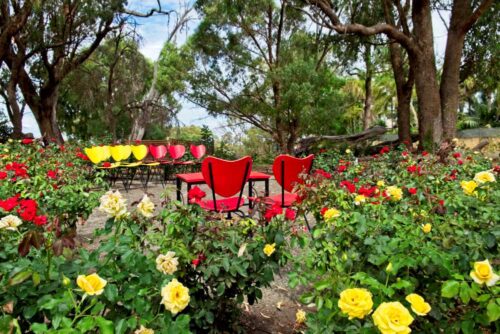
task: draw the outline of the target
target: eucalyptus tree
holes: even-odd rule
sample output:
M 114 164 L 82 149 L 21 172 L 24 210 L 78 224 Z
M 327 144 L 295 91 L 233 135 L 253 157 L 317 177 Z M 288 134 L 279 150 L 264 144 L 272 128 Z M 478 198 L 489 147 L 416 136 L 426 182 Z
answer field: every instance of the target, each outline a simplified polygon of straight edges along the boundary
M 381 5 L 387 15 L 392 15 L 396 18 L 393 23 L 388 22 L 365 25 L 355 21 L 351 21 L 351 17 L 340 14 L 342 9 L 355 8 L 364 1 L 341 1 L 319 0 L 306 0 L 320 17 L 321 22 L 340 34 L 355 34 L 365 36 L 383 34 L 393 42 L 397 43 L 407 51 L 414 76 L 419 108 L 419 133 L 420 145 L 429 147 L 435 144 L 439 144 L 443 137 L 449 139 L 455 136 L 457 111 L 459 102 L 459 79 L 461 59 L 466 35 L 478 20 L 493 4 L 493 0 L 456 0 L 447 2 L 451 9 L 447 42 L 441 80 L 438 79 L 435 59 L 432 20 L 432 13 L 433 5 L 440 3 L 429 0 L 412 0 L 400 1 L 381 0 Z
M 113 140 L 127 138 L 130 132 L 135 110 L 132 106 L 143 98 L 152 79 L 153 65 L 139 52 L 137 36 L 131 30 L 121 29 L 110 33 L 106 39 L 83 64 L 69 75 L 63 82 L 60 89 L 60 101 L 58 111 L 58 117 L 63 131 L 69 135 L 83 139 L 99 136 L 106 132 Z
M 194 103 L 207 109 L 210 114 L 225 117 L 252 125 L 270 135 L 284 152 L 291 152 L 298 138 L 306 133 L 318 133 L 326 128 L 331 131 L 333 127 L 341 129 L 341 125 L 335 122 L 335 116 L 340 114 L 342 99 L 340 88 L 343 82 L 337 79 L 329 67 L 324 64 L 331 46 L 322 32 L 307 28 L 305 16 L 288 5 L 288 1 L 261 0 L 255 1 L 234 0 L 230 1 L 216 0 L 199 0 L 195 6 L 202 20 L 190 43 L 194 51 L 196 66 L 190 77 L 190 89 L 188 97 Z

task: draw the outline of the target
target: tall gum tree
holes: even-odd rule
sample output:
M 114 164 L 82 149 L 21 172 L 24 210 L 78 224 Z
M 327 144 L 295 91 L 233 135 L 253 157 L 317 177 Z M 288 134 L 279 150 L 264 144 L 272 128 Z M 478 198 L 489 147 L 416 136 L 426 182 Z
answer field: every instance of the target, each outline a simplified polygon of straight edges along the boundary
M 334 113 L 339 108 L 340 83 L 335 77 L 332 71 L 324 64 L 332 45 L 325 37 L 324 30 L 313 32 L 304 28 L 304 16 L 289 6 L 287 1 L 260 0 L 256 1 L 232 0 L 234 1 L 211 0 L 197 2 L 196 7 L 203 19 L 193 37 L 190 41 L 196 62 L 196 66 L 190 77 L 189 100 L 206 109 L 211 115 L 228 117 L 232 122 L 249 124 L 265 132 L 272 137 L 282 152 L 292 153 L 298 138 L 307 133 L 321 133 L 320 129 L 336 127 Z
M 111 30 L 118 28 L 121 23 L 116 24 L 114 15 L 123 9 L 124 1 L 116 0 L 104 1 L 80 0 L 68 1 L 56 0 L 58 1 L 40 1 L 36 7 L 32 10 L 26 24 L 13 39 L 12 43 L 7 51 L 6 62 L 17 82 L 27 104 L 33 113 L 40 129 L 41 134 L 46 140 L 53 139 L 58 142 L 62 142 L 63 138 L 57 122 L 57 105 L 59 94 L 59 86 L 64 78 L 87 59 Z M 13 7 L 15 1 L 11 1 Z
M 388 9 L 396 13 L 400 26 L 385 22 L 369 26 L 353 22 L 344 23 L 338 13 L 337 8 L 343 4 L 339 1 L 321 0 L 306 0 L 319 15 L 323 23 L 339 34 L 351 34 L 366 35 L 383 34 L 403 47 L 408 54 L 414 77 L 419 109 L 418 115 L 419 121 L 419 139 L 421 147 L 432 148 L 444 139 L 454 138 L 459 97 L 459 72 L 464 40 L 467 33 L 476 22 L 488 9 L 493 4 L 493 0 L 472 1 L 460 0 L 454 0 L 451 4 L 450 31 L 446 48 L 442 79 L 438 82 L 434 52 L 432 20 L 432 5 L 430 0 L 409 0 L 403 3 L 399 0 L 393 1 Z M 388 1 L 381 4 L 388 6 Z

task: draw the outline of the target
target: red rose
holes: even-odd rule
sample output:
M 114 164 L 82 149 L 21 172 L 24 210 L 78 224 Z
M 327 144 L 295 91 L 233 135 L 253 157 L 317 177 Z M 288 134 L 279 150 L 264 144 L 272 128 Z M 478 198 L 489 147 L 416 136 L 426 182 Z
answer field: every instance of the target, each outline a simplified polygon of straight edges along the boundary
M 416 165 L 412 165 L 412 166 L 407 167 L 407 171 L 411 173 L 413 173 L 417 171 L 417 167 Z
M 428 155 L 428 152 L 427 151 L 423 151 L 422 153 L 422 157 L 423 155 L 424 157 Z
M 67 162 L 66 166 L 68 167 L 72 167 L 75 165 L 71 162 Z
M 359 178 L 357 177 L 356 176 L 353 180 L 354 183 L 358 183 L 359 182 Z
M 22 144 L 27 145 L 33 143 L 33 139 L 29 138 L 25 138 L 21 140 Z
M 439 200 L 439 203 L 442 207 L 444 204 L 444 200 Z
M 296 218 L 296 211 L 292 209 L 288 208 L 285 211 L 285 218 L 290 221 L 294 221 Z
M 463 165 L 463 160 L 459 159 L 457 161 L 458 166 L 459 165 Z
M 347 167 L 348 166 L 343 165 L 339 165 L 341 166 L 338 166 L 337 171 L 340 173 L 346 171 Z
M 409 188 L 408 190 L 410 194 L 415 195 L 417 192 L 417 188 Z
M 270 221 L 276 216 L 283 213 L 283 208 L 279 205 L 275 203 L 271 208 L 267 209 L 264 215 L 264 217 L 268 222 Z
M 403 157 L 407 157 L 408 156 L 408 152 L 407 151 L 403 151 L 402 154 Z
M 453 157 L 458 159 L 459 158 L 461 157 L 461 153 L 459 152 L 455 152 L 453 155 Z
M 49 170 L 47 173 L 47 177 L 51 179 L 55 179 L 57 176 L 57 169 L 55 170 Z
M 39 215 L 41 216 L 35 216 L 34 221 L 33 219 L 34 224 L 38 226 L 42 226 L 47 224 L 47 217 L 43 215 Z
M 317 176 L 321 176 L 327 179 L 330 179 L 331 177 L 331 173 L 329 173 L 325 171 L 322 169 L 317 169 L 316 171 L 315 169 L 314 175 Z
M 346 180 L 340 183 L 340 187 L 342 188 L 343 187 L 347 189 L 350 193 L 354 193 L 356 190 L 356 186 L 352 183 Z
M 6 178 L 7 178 L 8 174 L 6 172 L 0 171 L 0 180 L 2 180 Z
M 324 214 L 328 209 L 328 207 L 323 207 L 320 212 L 321 216 L 325 215 Z
M 198 187 L 196 185 L 195 187 L 189 190 L 188 193 L 188 202 L 191 203 L 196 203 L 202 200 L 206 195 L 207 194 Z
M 200 264 L 201 260 L 198 258 L 194 259 L 193 259 L 191 263 L 192 263 L 192 264 L 195 268 Z
M 77 157 L 83 160 L 84 160 L 88 161 L 89 159 L 86 155 L 80 152 L 79 151 L 76 155 Z
M 12 211 L 19 203 L 18 200 L 18 196 L 14 196 L 12 197 L 11 197 L 6 200 L 0 200 L 0 207 L 4 210 L 8 212 Z
M 382 155 L 386 153 L 390 152 L 390 148 L 388 146 L 384 146 L 384 148 L 383 146 L 379 153 Z
M 35 218 L 37 209 L 37 205 L 36 201 L 29 199 L 24 199 L 19 202 L 20 207 L 17 211 L 20 216 L 22 219 L 27 221 L 31 221 Z

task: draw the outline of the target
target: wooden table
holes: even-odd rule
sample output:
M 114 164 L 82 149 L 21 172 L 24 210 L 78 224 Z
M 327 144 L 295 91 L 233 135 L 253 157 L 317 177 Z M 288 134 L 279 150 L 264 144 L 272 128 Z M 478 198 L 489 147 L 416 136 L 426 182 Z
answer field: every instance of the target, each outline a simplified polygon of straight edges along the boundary
M 189 191 L 193 185 L 201 184 L 205 184 L 205 182 L 201 172 L 196 173 L 176 174 L 176 197 L 178 201 L 181 201 L 181 196 L 182 184 L 183 182 L 187 184 L 187 191 Z M 265 197 L 269 196 L 269 182 L 271 175 L 261 172 L 251 171 L 248 181 L 249 188 L 248 195 L 249 197 L 253 197 L 253 183 L 259 181 L 263 181 L 265 185 Z M 252 207 L 252 203 L 250 201 L 250 208 Z

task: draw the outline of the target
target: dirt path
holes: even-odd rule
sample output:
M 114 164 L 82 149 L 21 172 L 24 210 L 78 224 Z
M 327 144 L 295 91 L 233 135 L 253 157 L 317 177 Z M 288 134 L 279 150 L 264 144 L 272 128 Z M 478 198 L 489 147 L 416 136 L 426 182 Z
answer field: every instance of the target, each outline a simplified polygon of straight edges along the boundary
M 295 333 L 295 313 L 301 307 L 297 301 L 298 295 L 297 291 L 292 291 L 288 286 L 288 280 L 287 273 L 290 268 L 283 268 L 280 274 L 276 276 L 270 287 L 263 289 L 263 297 L 261 301 L 253 305 L 244 303 L 242 307 L 242 316 L 241 321 L 243 326 L 247 329 L 247 333 L 253 334 L 262 333 L 282 334 Z M 95 229 L 103 227 L 106 220 L 105 215 L 95 209 L 85 224 L 78 227 L 77 232 L 80 240 L 89 247 Z M 175 198 L 175 185 L 169 182 L 164 188 L 158 184 L 150 184 L 147 191 L 148 195 L 158 208 L 161 203 L 163 194 L 171 198 Z M 134 183 L 128 193 L 119 183 L 113 190 L 118 189 L 127 199 L 128 205 L 141 199 L 144 193 L 144 189 L 138 183 Z M 273 180 L 270 181 L 270 190 L 271 194 L 279 193 L 280 189 L 279 185 Z M 264 191 L 264 186 L 262 182 L 257 182 L 255 186 L 256 190 L 262 195 Z M 208 189 L 205 185 L 199 187 L 208 193 Z M 185 184 L 183 190 L 183 195 L 186 195 Z M 245 188 L 244 194 L 248 194 L 247 188 Z

